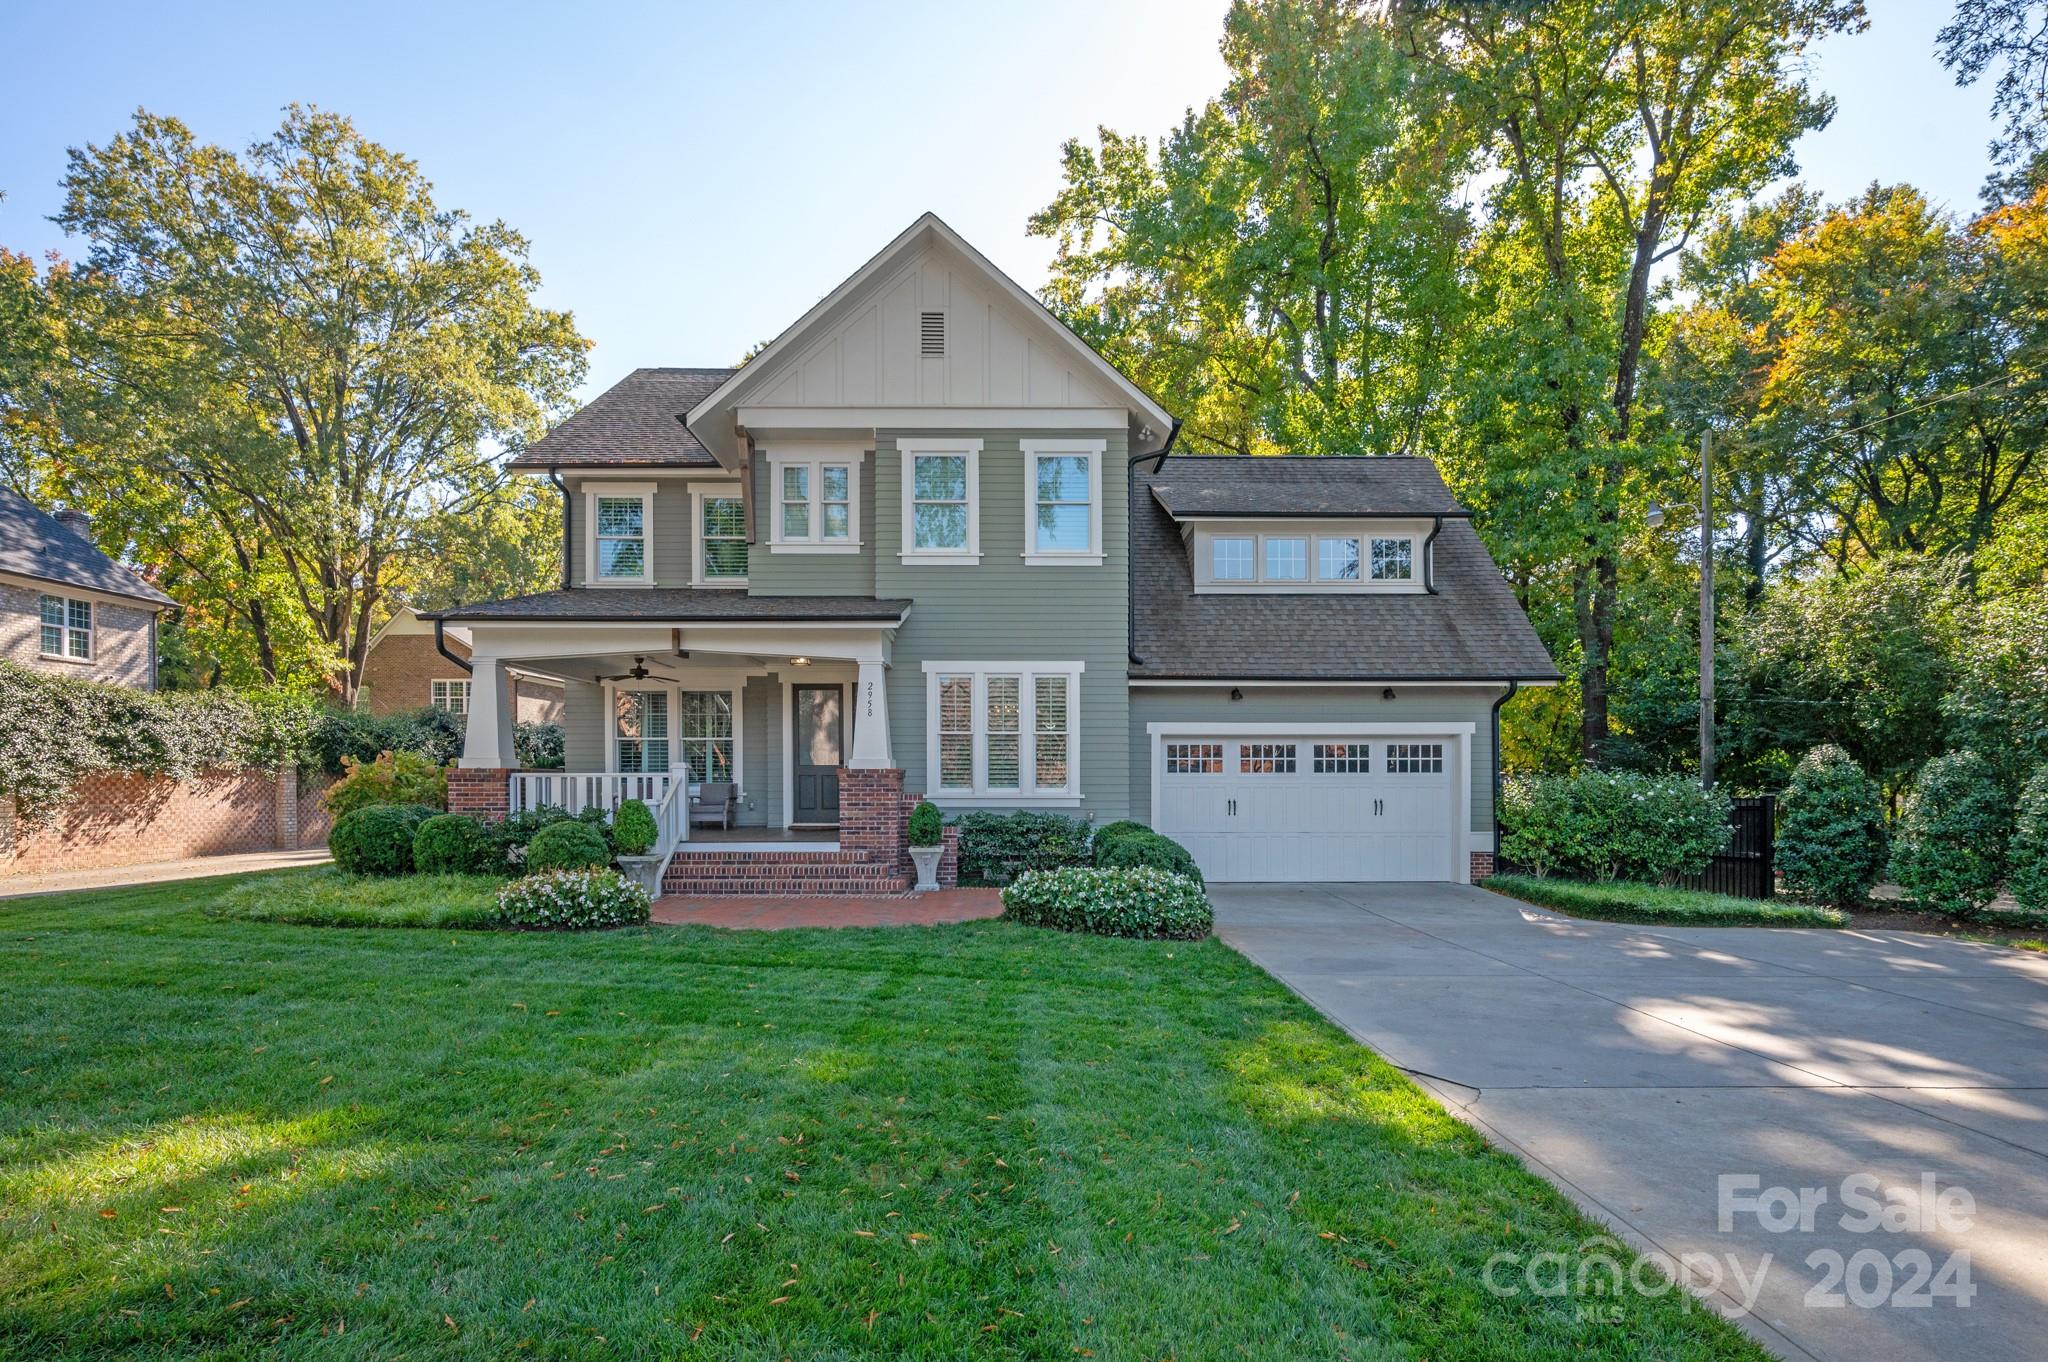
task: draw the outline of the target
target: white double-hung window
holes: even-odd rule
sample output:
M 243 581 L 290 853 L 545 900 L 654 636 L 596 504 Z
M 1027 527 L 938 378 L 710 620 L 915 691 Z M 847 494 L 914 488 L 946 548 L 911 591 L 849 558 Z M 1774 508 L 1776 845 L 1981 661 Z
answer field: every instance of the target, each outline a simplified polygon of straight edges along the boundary
M 747 580 L 748 552 L 744 503 L 736 489 L 732 492 L 699 490 L 693 494 L 698 528 L 695 567 L 697 584 L 703 586 L 744 586 Z
M 650 585 L 653 581 L 652 546 L 654 485 L 621 483 L 586 485 L 585 503 L 589 527 L 586 581 L 593 585 Z
M 792 446 L 765 449 L 769 469 L 771 553 L 857 553 L 861 542 L 859 482 L 863 452 L 856 448 Z
M 1074 805 L 1080 798 L 1076 760 L 1081 663 L 928 662 L 924 664 L 928 693 L 928 782 L 946 802 L 1018 805 Z
M 982 444 L 978 439 L 919 439 L 902 439 L 896 443 L 902 462 L 902 545 L 899 557 L 906 563 L 971 564 L 979 563 L 979 466 Z
M 1102 525 L 1102 466 L 1106 442 L 1086 439 L 1029 439 L 1022 441 L 1025 509 L 1024 559 L 1030 565 L 1099 565 L 1103 560 Z
M 40 652 L 43 656 L 74 661 L 90 661 L 93 657 L 93 607 L 91 601 L 43 594 L 39 599 Z

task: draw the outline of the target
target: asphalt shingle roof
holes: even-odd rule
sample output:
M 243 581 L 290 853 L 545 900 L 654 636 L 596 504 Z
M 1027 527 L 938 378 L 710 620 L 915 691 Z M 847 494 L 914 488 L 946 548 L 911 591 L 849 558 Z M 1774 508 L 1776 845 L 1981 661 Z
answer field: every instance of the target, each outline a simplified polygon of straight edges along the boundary
M 129 569 L 113 561 L 82 534 L 56 519 L 11 489 L 0 486 L 0 571 L 144 601 L 160 606 L 173 604 L 170 598 Z
M 1176 518 L 1245 516 L 1254 517 L 1356 516 L 1464 514 L 1430 460 L 1412 457 L 1333 458 L 1329 457 L 1255 458 L 1183 457 L 1170 459 L 1151 484 L 1152 495 Z
M 449 622 L 589 621 L 606 622 L 640 621 L 717 623 L 738 621 L 845 622 L 894 621 L 913 605 L 909 599 L 881 599 L 852 596 L 751 596 L 742 591 L 658 588 L 579 588 L 559 590 L 452 608 L 437 617 Z
M 1384 488 L 1406 488 L 1399 510 L 1428 515 L 1459 509 L 1428 460 L 1408 458 L 1239 459 L 1170 457 L 1157 474 L 1141 470 L 1131 505 L 1132 597 L 1133 678 L 1180 679 L 1555 680 L 1557 669 L 1469 521 L 1446 519 L 1434 545 L 1433 593 L 1195 594 L 1189 549 L 1168 511 L 1150 494 L 1153 483 L 1168 485 L 1177 505 L 1274 506 L 1262 481 L 1286 490 L 1288 510 L 1305 500 L 1320 507 L 1382 505 Z M 1435 488 L 1433 505 L 1419 500 L 1423 488 Z
M 509 466 L 518 469 L 544 469 L 550 467 L 716 467 L 716 459 L 682 423 L 689 410 L 737 372 L 729 368 L 639 368 L 600 394 L 522 452 Z

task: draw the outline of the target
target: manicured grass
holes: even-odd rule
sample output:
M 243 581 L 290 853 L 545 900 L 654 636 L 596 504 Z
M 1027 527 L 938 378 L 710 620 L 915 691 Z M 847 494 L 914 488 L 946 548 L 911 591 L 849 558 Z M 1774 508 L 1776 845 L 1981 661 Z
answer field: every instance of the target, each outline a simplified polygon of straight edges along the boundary
M 1223 945 L 1107 940 L 989 922 L 942 928 L 760 934 L 648 927 L 585 935 L 314 929 L 204 916 L 227 889 L 216 881 L 0 905 L 0 1356 L 124 1358 L 886 1357 L 1099 1358 L 1762 1359 L 1738 1332 L 1677 1292 L 1604 1301 L 1494 1296 L 1482 1275 L 1493 1253 L 1573 1252 L 1598 1232 L 1560 1197 Z
M 1590 883 L 1549 878 L 1502 875 L 1484 880 L 1484 888 L 1573 916 L 1611 921 L 1679 926 L 1743 926 L 1842 927 L 1847 917 L 1835 909 L 1783 900 L 1760 901 L 1698 891 L 1627 882 Z
M 277 923 L 319 926 L 466 928 L 489 926 L 497 892 L 507 882 L 500 877 L 463 875 L 354 876 L 329 865 L 310 870 L 254 875 L 231 882 L 206 900 L 203 910 L 210 916 Z

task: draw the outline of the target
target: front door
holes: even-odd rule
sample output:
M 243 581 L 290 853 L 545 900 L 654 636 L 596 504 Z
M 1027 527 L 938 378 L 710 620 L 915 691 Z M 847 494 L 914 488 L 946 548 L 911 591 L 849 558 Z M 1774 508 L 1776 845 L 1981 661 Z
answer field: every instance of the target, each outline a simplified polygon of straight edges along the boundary
M 842 694 L 840 686 L 794 686 L 792 698 L 792 744 L 794 791 L 792 823 L 836 825 L 839 819 L 839 769 L 842 763 Z

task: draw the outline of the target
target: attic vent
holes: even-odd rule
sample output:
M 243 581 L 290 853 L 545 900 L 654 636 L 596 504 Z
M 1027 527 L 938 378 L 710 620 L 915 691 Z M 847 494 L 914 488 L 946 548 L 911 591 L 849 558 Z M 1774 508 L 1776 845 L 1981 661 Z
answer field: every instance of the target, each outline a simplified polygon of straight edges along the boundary
M 946 352 L 946 314 L 942 311 L 926 311 L 921 313 L 921 354 L 925 356 L 944 356 Z

